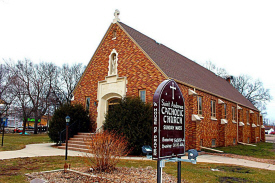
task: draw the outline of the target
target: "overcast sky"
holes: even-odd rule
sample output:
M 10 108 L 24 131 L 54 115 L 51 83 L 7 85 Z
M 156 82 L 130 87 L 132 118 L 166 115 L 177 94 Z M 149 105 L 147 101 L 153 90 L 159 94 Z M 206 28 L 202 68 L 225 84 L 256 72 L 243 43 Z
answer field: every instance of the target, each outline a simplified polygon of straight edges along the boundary
M 41 61 L 53 62 L 59 65 L 66 63 L 82 63 L 86 65 L 89 61 L 114 18 L 114 9 L 120 9 L 120 21 L 137 30 L 196 62 L 203 63 L 210 61 L 220 67 L 224 68 L 232 75 L 248 74 L 255 79 L 259 78 L 264 83 L 264 87 L 270 89 L 271 95 L 275 98 L 274 64 L 275 60 L 275 0 L 202 0 L 182 1 L 141 0 L 137 1 L 121 0 L 106 0 L 102 1 L 82 0 L 0 0 L 0 59 L 11 59 L 15 60 L 28 58 L 37 63 Z M 267 106 L 268 117 L 275 121 L 275 102 L 273 99 Z

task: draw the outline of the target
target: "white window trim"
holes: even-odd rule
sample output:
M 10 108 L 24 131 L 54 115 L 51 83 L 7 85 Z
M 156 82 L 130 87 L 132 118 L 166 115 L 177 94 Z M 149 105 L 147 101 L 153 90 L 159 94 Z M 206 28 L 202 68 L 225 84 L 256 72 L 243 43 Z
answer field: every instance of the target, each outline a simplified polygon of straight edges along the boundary
M 197 106 L 198 104 L 197 108 L 198 107 L 197 111 L 198 109 L 198 117 L 199 115 L 202 119 L 203 113 L 203 101 L 202 96 L 198 96 L 197 101 Z M 199 104 L 199 98 L 201 98 L 201 113 L 200 115 Z

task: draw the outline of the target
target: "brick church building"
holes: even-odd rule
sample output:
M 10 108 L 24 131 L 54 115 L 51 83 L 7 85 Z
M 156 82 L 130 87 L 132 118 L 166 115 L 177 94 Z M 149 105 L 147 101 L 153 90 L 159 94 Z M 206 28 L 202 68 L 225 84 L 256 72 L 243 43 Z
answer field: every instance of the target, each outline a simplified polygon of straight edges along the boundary
M 90 113 L 96 119 L 98 129 L 103 125 L 105 114 L 111 106 L 116 104 L 117 99 L 127 96 L 139 96 L 143 101 L 152 102 L 154 93 L 159 84 L 166 79 L 172 79 L 177 82 L 183 94 L 185 102 L 186 150 L 193 148 L 200 149 L 200 147 L 214 147 L 235 145 L 240 142 L 247 143 L 253 143 L 261 141 L 265 141 L 265 132 L 262 117 L 259 110 L 230 84 L 230 79 L 224 79 L 178 53 L 161 44 L 123 23 L 118 18 L 119 13 L 117 10 L 114 19 L 91 59 L 83 75 L 74 91 L 74 102 L 82 103 Z

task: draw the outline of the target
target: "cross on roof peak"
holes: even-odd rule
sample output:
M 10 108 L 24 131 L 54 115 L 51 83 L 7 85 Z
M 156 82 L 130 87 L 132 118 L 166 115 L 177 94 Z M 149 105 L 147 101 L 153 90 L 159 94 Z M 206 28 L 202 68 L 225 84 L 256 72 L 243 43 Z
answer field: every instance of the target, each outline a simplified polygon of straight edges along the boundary
M 117 9 L 116 9 L 114 14 L 115 18 L 113 19 L 113 23 L 116 23 L 121 20 L 119 19 L 120 11 Z

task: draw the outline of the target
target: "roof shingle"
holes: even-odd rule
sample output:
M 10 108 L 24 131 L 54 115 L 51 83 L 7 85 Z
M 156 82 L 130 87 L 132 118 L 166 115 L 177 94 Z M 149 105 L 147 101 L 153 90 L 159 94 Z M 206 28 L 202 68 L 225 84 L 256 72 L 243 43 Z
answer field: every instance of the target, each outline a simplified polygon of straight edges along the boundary
M 168 77 L 178 80 L 182 82 L 213 94 L 227 99 L 255 110 L 258 110 L 253 104 L 242 95 L 230 84 L 224 79 L 216 75 L 212 72 L 191 60 L 185 57 L 165 46 L 156 42 L 156 41 L 143 34 L 121 22 L 119 23 L 123 28 L 136 42 L 148 55 Z

